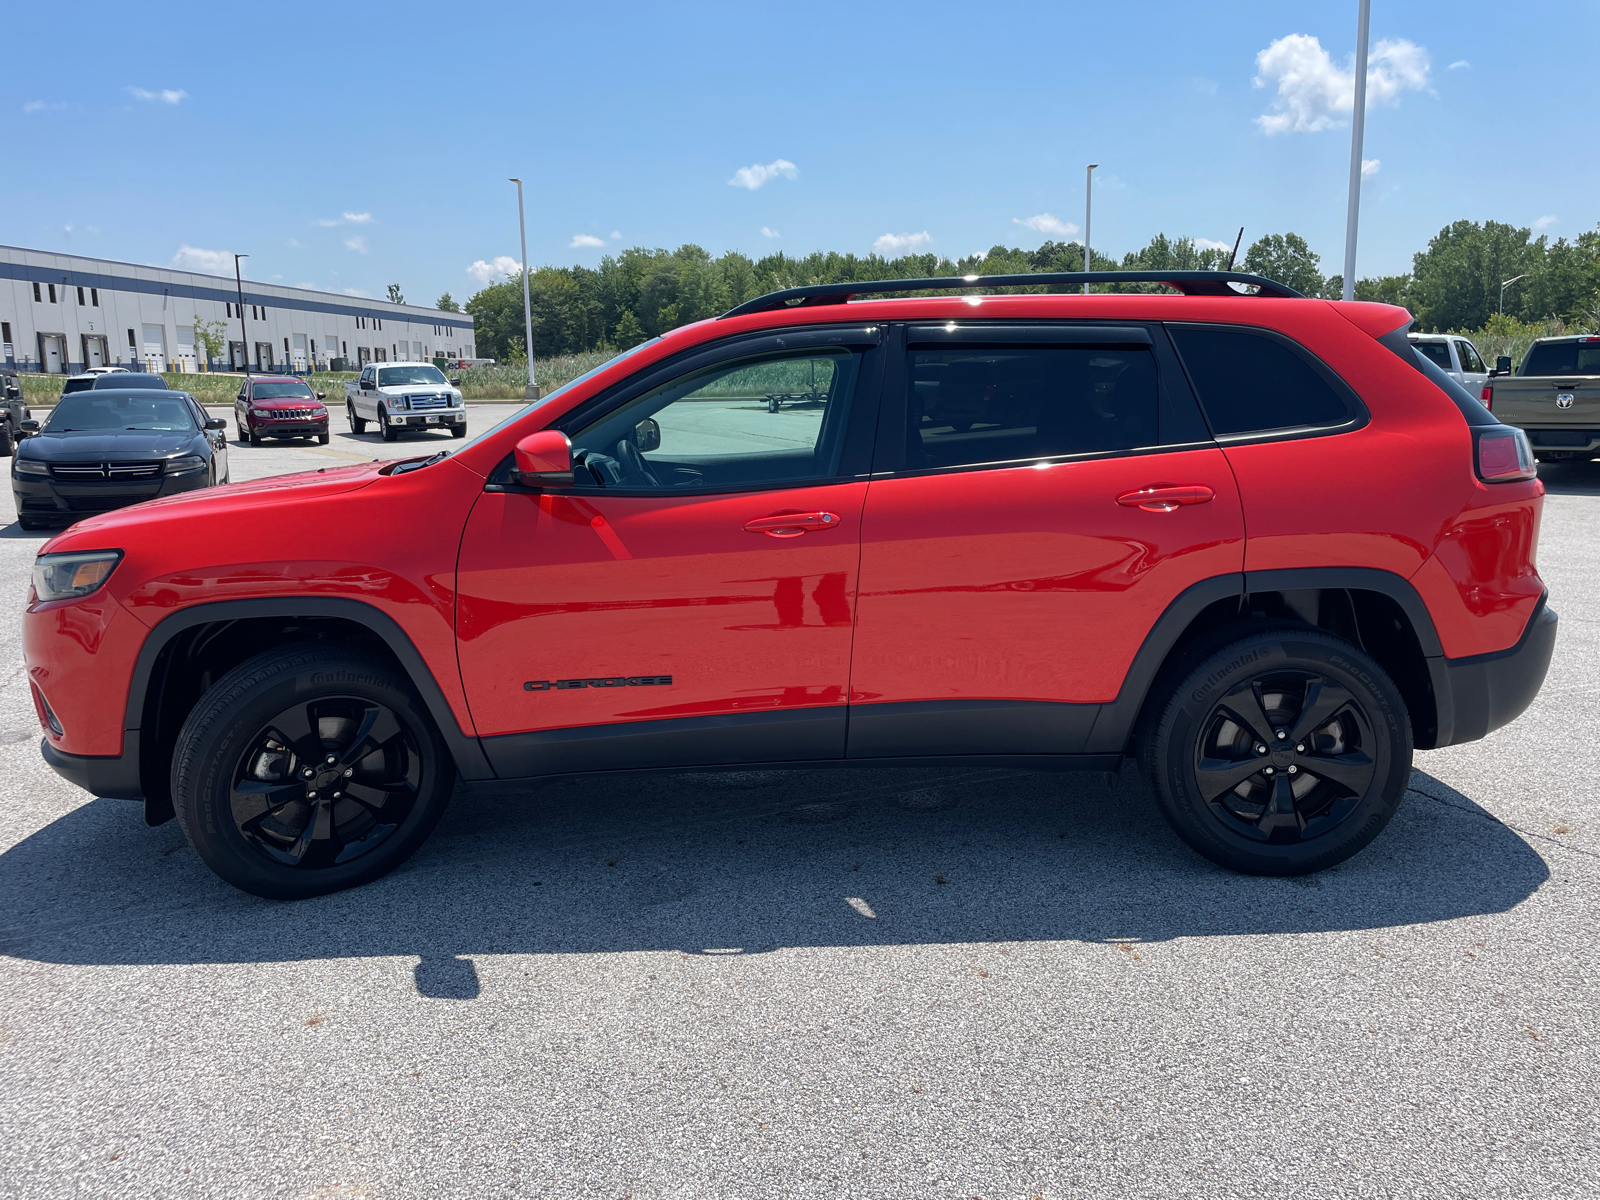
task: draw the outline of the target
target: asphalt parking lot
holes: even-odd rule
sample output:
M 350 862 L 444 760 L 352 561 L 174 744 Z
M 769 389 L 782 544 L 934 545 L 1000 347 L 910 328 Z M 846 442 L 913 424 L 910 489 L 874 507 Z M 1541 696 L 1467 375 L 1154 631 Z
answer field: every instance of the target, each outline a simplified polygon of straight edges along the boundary
M 1360 857 L 1318 876 L 1277 881 L 1229 875 L 1186 850 L 1159 819 L 1140 781 L 983 770 L 696 774 L 463 790 L 423 851 L 389 878 L 357 891 L 286 906 L 234 892 L 204 870 L 173 823 L 150 830 L 136 805 L 79 793 L 42 764 L 15 631 L 40 536 L 18 530 L 8 489 L 0 504 L 0 632 L 0 921 L 0 1191 L 9 1196 L 384 1198 L 457 1196 L 648 1197 L 1591 1197 L 1599 1193 L 1600 759 L 1600 464 L 1550 467 L 1540 563 L 1562 621 L 1554 667 L 1532 710 L 1478 744 L 1418 754 L 1411 791 L 1390 829 Z M 233 479 L 463 445 L 439 434 L 388 444 L 341 430 L 328 447 L 230 447 Z M 475 434 L 511 410 L 482 405 L 469 416 Z

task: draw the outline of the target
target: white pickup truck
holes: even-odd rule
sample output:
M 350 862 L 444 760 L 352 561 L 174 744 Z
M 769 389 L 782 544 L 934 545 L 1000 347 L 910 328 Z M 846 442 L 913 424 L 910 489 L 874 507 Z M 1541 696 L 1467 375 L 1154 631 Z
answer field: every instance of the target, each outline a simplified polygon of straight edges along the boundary
M 347 417 L 352 434 L 365 434 L 369 422 L 376 422 L 385 441 L 395 441 L 402 432 L 448 429 L 453 437 L 464 438 L 467 430 L 466 416 L 458 380 L 447 379 L 437 367 L 427 362 L 371 363 L 363 367 L 358 380 L 345 382 Z

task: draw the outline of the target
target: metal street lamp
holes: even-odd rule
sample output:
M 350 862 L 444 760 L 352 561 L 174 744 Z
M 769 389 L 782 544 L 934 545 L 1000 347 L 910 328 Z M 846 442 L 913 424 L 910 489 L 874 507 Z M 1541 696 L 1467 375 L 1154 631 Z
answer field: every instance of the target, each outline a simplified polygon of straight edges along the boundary
M 1356 255 L 1364 132 L 1364 118 L 1370 20 L 1370 0 L 1359 0 L 1350 175 L 1347 214 L 1347 228 L 1342 299 L 1351 302 L 1355 296 Z
M 525 315 L 525 349 L 528 366 L 528 381 L 525 391 L 525 400 L 536 400 L 540 398 L 540 391 L 534 377 L 532 346 L 531 306 L 528 275 L 528 262 L 526 246 L 525 216 L 523 196 L 523 182 L 517 178 L 510 178 L 517 185 L 522 259 L 522 285 Z
M 1084 231 L 1084 268 L 1086 272 L 1092 270 L 1092 257 L 1090 247 L 1091 214 L 1092 202 L 1092 172 L 1097 168 L 1099 164 L 1087 164 L 1086 174 L 1085 222 Z M 1090 284 L 1086 282 L 1083 286 L 1083 294 L 1087 295 L 1090 291 Z
M 1516 282 L 1528 277 L 1526 273 L 1505 281 L 1500 284 L 1499 302 L 1498 312 L 1503 315 L 1503 311 L 1504 295 L 1507 287 Z
M 246 254 L 234 254 L 236 269 L 236 282 L 242 341 L 241 346 L 244 362 L 244 371 L 247 377 L 250 373 L 250 359 L 248 333 L 245 315 L 242 288 L 242 276 L 240 268 L 240 259 L 250 256 Z

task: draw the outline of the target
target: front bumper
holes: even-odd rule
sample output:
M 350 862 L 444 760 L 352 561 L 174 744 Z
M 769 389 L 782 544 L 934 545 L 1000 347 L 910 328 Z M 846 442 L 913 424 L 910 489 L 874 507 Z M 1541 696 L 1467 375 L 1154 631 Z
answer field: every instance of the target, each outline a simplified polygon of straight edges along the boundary
M 251 418 L 251 428 L 258 436 L 273 438 L 296 438 L 317 436 L 329 434 L 329 418 L 325 415 L 315 419 L 275 419 L 256 416 Z
M 41 739 L 41 752 L 47 764 L 64 779 L 98 797 L 133 800 L 144 800 L 144 791 L 141 781 L 137 731 L 125 741 L 125 753 L 118 756 L 88 756 L 69 754 L 56 748 L 45 738 Z
M 1428 659 L 1437 709 L 1438 733 L 1435 745 L 1441 747 L 1475 740 L 1519 717 L 1530 705 L 1542 686 L 1552 657 L 1558 628 L 1558 617 L 1542 597 L 1517 643 L 1509 649 L 1482 655 L 1452 659 L 1441 657 Z
M 399 411 L 387 413 L 388 423 L 395 428 L 446 428 L 466 423 L 466 415 L 463 409 L 453 410 L 448 409 L 426 412 Z
M 180 494 L 209 486 L 210 470 L 203 468 L 181 474 L 165 475 L 148 480 L 67 481 L 48 476 L 36 476 L 11 473 L 11 482 L 18 514 L 33 517 L 52 517 L 72 522 L 94 514 L 112 511 L 149 500 Z

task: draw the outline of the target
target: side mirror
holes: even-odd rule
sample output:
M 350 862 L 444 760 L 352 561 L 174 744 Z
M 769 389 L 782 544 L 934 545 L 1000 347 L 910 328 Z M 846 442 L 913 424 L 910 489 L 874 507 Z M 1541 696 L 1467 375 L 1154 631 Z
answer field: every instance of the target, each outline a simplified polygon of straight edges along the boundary
M 38 420 L 26 419 L 28 420 L 22 420 L 19 424 L 20 429 L 25 432 L 32 433 L 37 432 L 40 427 Z
M 449 379 L 449 382 L 452 387 L 459 388 L 461 387 L 461 377 L 454 377 Z
M 227 427 L 224 420 L 220 418 L 212 418 L 205 421 L 204 428 L 208 430 L 221 430 Z
M 1511 373 L 1512 363 L 1511 357 L 1507 355 L 1497 356 L 1495 363 L 1495 370 L 1497 374 L 1507 375 Z
M 649 452 L 659 449 L 661 444 L 661 431 L 658 422 L 653 418 L 645 418 L 634 427 L 634 439 L 637 449 L 642 452 Z
M 319 392 L 321 391 L 315 393 L 316 399 L 320 401 L 325 400 L 326 396 L 326 392 Z
M 556 430 L 545 430 L 528 435 L 517 443 L 514 453 L 514 463 L 519 482 L 525 486 L 538 488 L 574 486 L 575 478 L 571 460 L 571 443 L 566 434 Z

